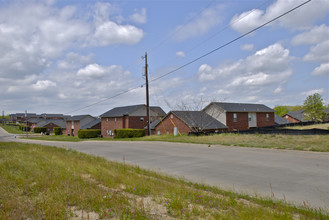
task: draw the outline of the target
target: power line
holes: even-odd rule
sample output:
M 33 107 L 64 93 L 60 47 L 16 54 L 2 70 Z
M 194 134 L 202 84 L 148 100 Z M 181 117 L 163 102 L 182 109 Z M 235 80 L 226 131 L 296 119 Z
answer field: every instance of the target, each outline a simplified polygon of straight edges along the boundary
M 228 42 L 201 56 L 192 60 L 181 66 L 158 77 L 151 80 L 149 81 L 152 82 L 153 82 L 171 74 L 203 58 L 225 47 L 246 36 L 265 26 L 282 17 L 288 14 L 304 5 L 308 3 L 313 0 L 309 0 L 280 15 L 261 25 L 251 30 Z
M 313 0 L 309 0 L 293 8 L 263 24 L 255 28 L 224 44 L 200 56 L 178 67 L 173 70 L 166 73 L 158 77 L 151 80 L 149 80 L 149 83 L 156 81 L 177 71 L 209 55 L 231 44 L 263 27 L 284 16 L 299 8 Z M 110 97 L 94 103 L 78 109 L 65 113 L 66 114 L 67 114 L 85 109 L 98 104 L 117 97 L 144 86 L 147 83 L 144 83 L 137 87 L 132 88 L 119 93 Z

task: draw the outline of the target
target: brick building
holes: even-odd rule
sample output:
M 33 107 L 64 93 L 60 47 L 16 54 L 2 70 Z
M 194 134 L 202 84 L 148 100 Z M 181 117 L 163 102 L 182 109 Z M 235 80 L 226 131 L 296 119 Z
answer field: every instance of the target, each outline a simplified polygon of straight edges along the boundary
M 211 116 L 204 112 L 200 111 L 170 111 L 164 118 L 153 123 L 151 127 L 152 129 L 152 134 L 162 135 L 163 134 L 174 134 L 176 128 L 178 133 L 183 134 L 187 134 L 190 132 L 201 132 L 220 131 L 227 130 L 226 126 Z
M 146 116 L 146 105 L 132 105 L 134 106 L 129 106 L 117 107 L 110 110 L 101 115 L 101 132 L 103 137 L 114 137 L 114 129 L 130 128 L 135 129 L 143 129 L 147 126 L 148 120 Z M 153 105 L 150 109 L 150 115 L 151 123 L 156 120 L 166 115 L 164 111 L 159 107 Z
M 262 104 L 231 103 L 217 102 L 212 102 L 202 110 L 215 118 L 222 123 L 227 126 L 229 131 L 236 130 L 245 130 L 250 128 L 272 126 L 275 124 L 274 121 L 274 110 Z
M 66 129 L 64 133 L 65 135 L 76 136 L 77 136 L 78 132 L 82 127 L 95 120 L 95 117 L 93 117 L 89 115 L 76 115 L 78 116 L 73 116 L 67 119 L 66 122 Z

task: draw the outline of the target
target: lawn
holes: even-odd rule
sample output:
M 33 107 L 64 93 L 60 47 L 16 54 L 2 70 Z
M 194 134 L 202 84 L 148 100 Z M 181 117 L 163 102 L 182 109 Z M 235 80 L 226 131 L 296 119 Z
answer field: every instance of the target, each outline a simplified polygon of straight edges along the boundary
M 112 139 L 108 138 L 79 139 L 78 137 L 74 137 L 61 135 L 57 136 L 30 137 L 29 139 L 45 140 L 54 141 L 83 141 L 87 140 L 110 141 L 161 141 L 168 142 L 191 143 L 213 145 L 238 146 L 245 147 L 267 148 L 278 149 L 301 150 L 306 151 L 310 151 L 329 152 L 329 135 L 280 135 L 258 134 L 218 134 L 220 135 L 198 136 L 192 136 L 182 135 L 178 136 L 168 135 L 163 135 L 159 136 L 155 135 L 151 136 L 147 136 L 140 138 Z
M 18 126 L 13 126 L 0 124 L 1 127 L 9 133 L 14 134 L 26 134 L 26 132 L 21 130 L 20 130 Z M 32 132 L 28 132 L 29 134 Z
M 135 219 L 169 219 L 173 218 L 184 219 L 329 219 L 328 212 L 319 208 L 313 209 L 306 207 L 297 207 L 289 205 L 283 202 L 247 196 L 225 191 L 217 188 L 173 178 L 157 173 L 145 170 L 138 167 L 115 162 L 111 162 L 99 157 L 88 155 L 71 150 L 37 145 L 18 143 L 0 143 L 0 219 Z
M 302 129 L 300 130 L 307 129 L 311 129 L 315 128 L 320 129 L 329 129 L 329 123 L 326 123 L 322 124 L 316 124 L 304 126 L 292 126 L 282 127 L 285 129 Z

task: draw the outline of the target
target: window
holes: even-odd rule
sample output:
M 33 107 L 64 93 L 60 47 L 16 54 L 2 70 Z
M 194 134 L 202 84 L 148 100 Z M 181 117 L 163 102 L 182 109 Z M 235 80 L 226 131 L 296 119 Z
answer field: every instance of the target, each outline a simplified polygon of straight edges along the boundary
M 248 121 L 251 122 L 252 121 L 252 117 L 250 113 L 248 115 Z
M 170 117 L 172 120 L 174 116 L 173 115 L 172 113 L 170 116 Z
M 237 122 L 237 113 L 233 113 L 233 122 Z
M 116 125 L 117 119 L 116 117 L 114 121 L 115 123 Z
M 266 121 L 269 121 L 269 115 L 270 114 L 266 113 Z
M 108 123 L 108 118 L 106 118 L 106 123 Z
M 140 121 L 144 121 L 144 118 L 142 117 L 141 116 Z

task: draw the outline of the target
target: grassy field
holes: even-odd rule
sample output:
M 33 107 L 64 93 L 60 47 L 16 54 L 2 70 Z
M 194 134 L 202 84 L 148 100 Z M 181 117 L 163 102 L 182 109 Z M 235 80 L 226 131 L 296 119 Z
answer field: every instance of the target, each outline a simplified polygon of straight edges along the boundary
M 307 129 L 311 129 L 315 128 L 320 129 L 329 129 L 329 123 L 326 123 L 322 124 L 318 124 L 303 126 L 295 126 L 283 127 L 286 129 L 302 129 L 300 130 Z
M 46 146 L 16 143 L 0 143 L 0 219 L 134 219 L 272 219 L 329 219 L 327 212 L 318 208 L 298 207 L 288 205 L 283 202 L 240 195 L 213 187 L 184 181 L 128 165 L 108 161 L 102 158 L 79 153 L 75 151 Z
M 26 134 L 26 132 L 25 132 L 21 130 L 20 130 L 18 126 L 14 126 L 4 125 L 1 124 L 0 126 L 9 133 L 14 134 Z M 29 131 L 28 133 L 30 133 Z
M 58 136 L 50 135 L 52 136 L 34 137 L 30 137 L 29 139 L 43 140 L 56 141 L 71 141 L 73 142 L 89 140 L 110 141 L 162 141 L 167 142 L 190 143 L 217 145 L 233 146 L 250 147 L 263 148 L 282 149 L 297 150 L 310 151 L 329 152 L 329 135 L 276 135 L 254 134 L 218 134 L 220 135 L 198 136 L 191 136 L 183 135 L 174 137 L 173 135 L 152 136 L 148 136 L 140 138 L 115 139 L 105 138 L 84 139 L 80 139 L 77 137 L 66 136 L 62 135 Z

